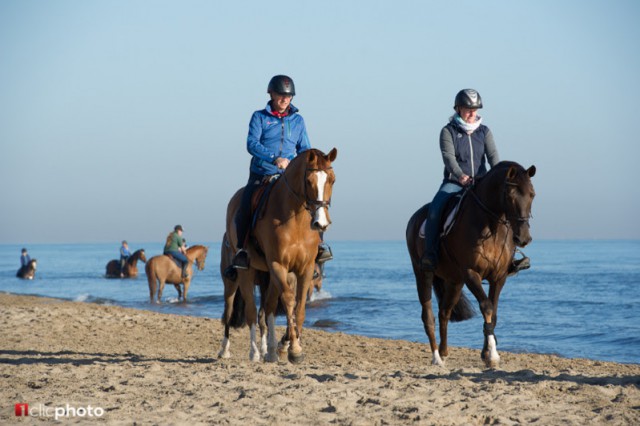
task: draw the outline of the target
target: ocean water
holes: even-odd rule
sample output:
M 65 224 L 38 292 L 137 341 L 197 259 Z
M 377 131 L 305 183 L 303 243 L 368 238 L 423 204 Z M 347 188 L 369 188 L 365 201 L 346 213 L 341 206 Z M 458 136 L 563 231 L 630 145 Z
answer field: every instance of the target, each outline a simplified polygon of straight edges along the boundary
M 532 260 L 532 268 L 509 279 L 501 295 L 496 332 L 500 351 L 542 353 L 628 363 L 640 363 L 640 241 L 534 241 L 525 251 Z M 404 241 L 364 242 L 334 242 L 330 241 L 335 259 L 326 264 L 323 289 L 307 307 L 306 327 L 377 337 L 423 342 L 428 350 L 415 283 Z M 210 246 L 205 270 L 196 272 L 189 293 L 188 304 L 177 303 L 177 293 L 173 286 L 166 286 L 162 305 L 150 304 L 148 286 L 142 263 L 137 264 L 141 275 L 136 279 L 106 279 L 104 275 L 107 262 L 118 257 L 119 244 L 37 244 L 28 246 L 30 257 L 38 259 L 38 270 L 34 281 L 16 279 L 21 245 L 0 245 L 0 292 L 46 296 L 76 301 L 115 305 L 166 313 L 220 318 L 223 310 L 223 284 L 219 276 L 220 242 L 205 244 Z M 470 320 L 449 325 L 449 345 L 481 349 L 483 339 L 481 318 L 479 314 Z M 148 259 L 161 253 L 162 243 L 138 243 L 130 241 L 132 252 L 144 247 Z M 473 301 L 473 296 L 465 289 L 467 296 Z M 281 317 L 277 324 L 285 324 Z

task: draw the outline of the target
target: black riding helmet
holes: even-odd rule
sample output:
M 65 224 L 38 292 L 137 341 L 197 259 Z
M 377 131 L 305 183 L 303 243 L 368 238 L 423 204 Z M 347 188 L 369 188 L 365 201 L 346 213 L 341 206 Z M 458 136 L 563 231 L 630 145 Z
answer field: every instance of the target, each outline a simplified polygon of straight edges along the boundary
M 285 75 L 275 75 L 270 81 L 268 87 L 268 93 L 276 93 L 278 94 L 295 96 L 295 88 L 293 80 L 289 77 Z
M 455 98 L 454 109 L 458 107 L 462 107 L 470 109 L 478 109 L 483 108 L 482 99 L 480 95 L 476 90 L 472 89 L 464 89 L 457 93 Z

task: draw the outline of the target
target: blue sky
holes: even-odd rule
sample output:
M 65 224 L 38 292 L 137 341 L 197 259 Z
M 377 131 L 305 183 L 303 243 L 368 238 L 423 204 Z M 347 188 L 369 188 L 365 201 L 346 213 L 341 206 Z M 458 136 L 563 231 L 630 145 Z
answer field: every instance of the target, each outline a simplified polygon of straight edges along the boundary
M 176 223 L 183 224 L 189 241 L 219 241 L 223 233 L 227 200 L 247 180 L 249 159 L 245 144 L 250 114 L 267 103 L 266 85 L 272 75 L 283 73 L 294 78 L 298 95 L 293 101 L 305 118 L 312 145 L 326 152 L 337 146 L 338 153 L 329 240 L 401 240 L 410 214 L 432 198 L 440 183 L 443 166 L 438 147 L 439 130 L 447 123 L 456 91 L 469 87 L 479 90 L 486 106 L 480 113 L 494 134 L 501 158 L 537 167 L 532 226 L 533 239 L 581 239 L 640 238 L 639 148 L 635 117 L 640 96 L 640 3 L 633 1 L 339 1 L 278 3 L 250 1 L 63 1 L 4 0 L 0 4 L 0 243 L 161 241 Z

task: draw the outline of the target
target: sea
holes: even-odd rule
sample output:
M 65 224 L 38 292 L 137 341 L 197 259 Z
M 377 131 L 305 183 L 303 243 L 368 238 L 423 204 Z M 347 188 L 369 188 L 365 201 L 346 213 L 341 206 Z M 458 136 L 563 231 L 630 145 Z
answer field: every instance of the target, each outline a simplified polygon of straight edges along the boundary
M 531 259 L 532 268 L 508 279 L 500 298 L 496 333 L 499 351 L 550 354 L 566 357 L 640 364 L 640 240 L 593 240 L 565 241 L 543 240 L 533 242 L 524 250 Z M 389 339 L 402 339 L 425 344 L 425 351 L 429 350 L 421 319 L 421 309 L 405 241 L 329 241 L 334 257 L 326 266 L 322 290 L 308 303 L 305 327 Z M 220 242 L 192 242 L 209 246 L 209 253 L 204 270 L 194 273 L 187 304 L 179 303 L 174 286 L 165 287 L 162 304 L 150 304 L 148 286 L 142 263 L 138 263 L 140 275 L 135 279 L 105 279 L 105 267 L 110 260 L 118 258 L 119 244 L 33 244 L 27 246 L 30 256 L 38 261 L 36 277 L 32 282 L 16 278 L 22 245 L 0 244 L 0 292 L 51 297 L 70 301 L 119 306 L 170 314 L 220 318 L 223 311 L 223 284 L 219 274 Z M 449 345 L 480 349 L 483 343 L 482 320 L 476 303 L 477 315 L 469 321 L 449 324 Z M 144 248 L 148 259 L 162 252 L 162 242 L 138 243 L 130 241 L 132 251 Z M 284 325 L 284 318 L 278 318 L 277 324 Z M 466 288 L 466 296 L 475 301 Z

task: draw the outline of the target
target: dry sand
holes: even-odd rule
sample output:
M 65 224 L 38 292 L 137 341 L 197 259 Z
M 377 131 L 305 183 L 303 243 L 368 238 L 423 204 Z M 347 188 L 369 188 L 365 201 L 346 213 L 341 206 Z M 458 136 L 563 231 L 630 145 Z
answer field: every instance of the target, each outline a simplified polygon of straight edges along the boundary
M 484 369 L 478 351 L 453 347 L 444 367 L 431 366 L 427 345 L 404 341 L 368 338 L 306 329 L 302 338 L 307 358 L 301 365 L 253 363 L 248 360 L 248 329 L 236 330 L 232 335 L 232 359 L 217 359 L 223 329 L 219 320 L 162 314 L 116 307 L 0 293 L 0 425 L 43 421 L 53 421 L 53 417 L 15 417 L 15 403 L 28 403 L 31 412 L 54 415 L 54 409 L 75 409 L 85 417 L 62 418 L 64 423 L 151 424 L 336 424 L 340 425 L 415 424 L 462 425 L 487 424 L 554 424 L 575 425 L 598 424 L 640 424 L 640 365 L 562 358 L 558 356 L 501 352 L 502 364 L 498 370 Z

